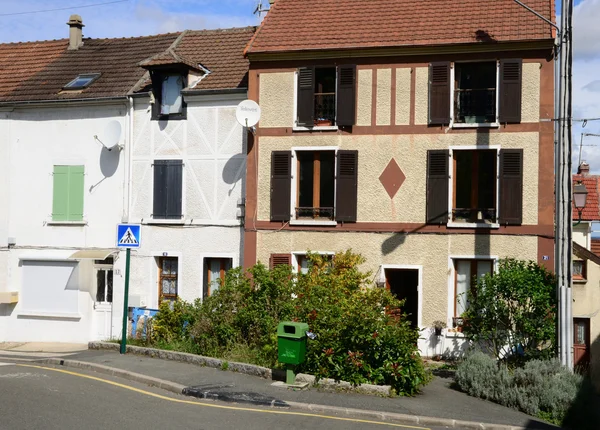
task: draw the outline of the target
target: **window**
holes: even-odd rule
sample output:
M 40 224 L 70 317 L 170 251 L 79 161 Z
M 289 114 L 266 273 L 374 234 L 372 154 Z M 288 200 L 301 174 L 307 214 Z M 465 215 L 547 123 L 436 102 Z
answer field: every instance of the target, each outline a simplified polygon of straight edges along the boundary
M 587 278 L 587 261 L 583 260 L 573 260 L 573 280 L 576 281 L 585 281 Z
M 232 266 L 232 258 L 204 258 L 204 271 L 205 275 L 204 280 L 204 284 L 203 297 L 207 297 L 213 294 L 218 289 L 222 282 L 224 282 L 226 273 Z
M 452 125 L 456 126 L 467 125 L 509 123 L 520 123 L 521 117 L 522 59 L 503 59 L 498 61 L 470 62 L 438 62 L 429 64 L 429 125 Z
M 454 158 L 454 173 L 453 195 L 454 199 L 452 213 L 452 220 L 456 221 L 496 223 L 496 168 L 497 150 L 459 150 L 453 152 Z
M 101 304 L 111 304 L 113 300 L 113 269 L 114 257 L 108 257 L 103 260 L 94 260 L 94 264 L 96 271 L 96 305 Z
M 449 150 L 430 150 L 427 155 L 426 218 L 428 224 L 447 224 L 450 220 L 454 226 L 481 226 L 518 225 L 522 224 L 523 178 L 523 149 L 498 150 L 494 149 L 469 150 L 457 148 L 452 150 L 452 157 Z M 452 198 L 449 205 L 449 194 Z
M 184 74 L 180 72 L 175 72 L 167 73 L 155 71 L 151 72 L 154 100 L 152 115 L 152 119 L 156 120 L 177 119 L 186 119 L 186 105 L 183 99 L 182 91 L 187 85 L 186 78 Z
M 159 257 L 159 305 L 164 301 L 176 301 L 178 297 L 178 261 L 177 257 Z
M 311 127 L 318 126 L 352 126 L 355 122 L 355 84 L 356 66 L 326 67 L 306 67 L 298 69 L 297 84 L 297 103 L 296 110 L 297 114 L 296 123 L 299 126 Z
M 312 264 L 307 254 L 301 253 L 303 254 L 297 253 L 293 255 L 295 261 L 293 265 L 295 270 L 299 273 L 306 274 L 309 272 L 310 267 Z M 332 264 L 333 260 L 333 253 L 317 253 L 322 256 L 323 260 L 330 265 Z
M 323 150 L 302 150 L 294 151 L 294 157 L 292 157 L 292 151 L 273 151 L 271 159 L 271 221 L 290 221 L 291 216 L 296 220 L 324 221 L 329 222 L 333 221 L 356 222 L 357 206 L 357 179 L 358 151 Z M 292 159 L 295 158 L 294 175 L 296 180 L 292 182 Z
M 297 151 L 297 193 L 295 213 L 296 219 L 304 218 L 315 219 L 334 219 L 334 180 L 335 151 Z
M 99 78 L 102 75 L 99 73 L 91 73 L 87 74 L 81 74 L 64 86 L 63 89 L 68 90 L 78 90 L 86 88 Z
M 497 67 L 496 62 L 471 62 L 467 63 L 455 63 L 454 76 L 454 123 L 492 123 L 496 122 L 496 71 Z
M 79 222 L 83 221 L 84 187 L 84 166 L 75 166 L 55 165 L 53 172 L 53 194 L 52 221 L 65 222 Z
M 476 286 L 477 279 L 493 272 L 493 260 L 475 259 L 455 259 L 454 262 L 455 273 L 454 304 L 453 326 L 460 325 L 460 317 L 468 307 L 467 292 Z
M 155 160 L 153 165 L 154 169 L 153 208 L 152 218 L 157 219 L 182 219 L 182 186 L 183 164 L 182 160 Z

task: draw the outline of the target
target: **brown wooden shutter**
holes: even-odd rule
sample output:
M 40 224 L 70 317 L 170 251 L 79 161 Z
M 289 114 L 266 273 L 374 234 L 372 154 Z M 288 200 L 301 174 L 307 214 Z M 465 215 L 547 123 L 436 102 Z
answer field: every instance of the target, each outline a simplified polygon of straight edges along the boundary
M 437 62 L 429 64 L 429 123 L 431 125 L 438 125 L 449 124 L 450 120 L 450 62 Z
M 271 195 L 270 199 L 271 211 L 271 221 L 290 221 L 291 178 L 291 151 L 273 151 L 271 158 Z
M 314 89 L 315 85 L 314 78 L 314 67 L 298 68 L 298 80 L 297 103 L 297 125 L 304 126 L 314 126 Z
M 521 123 L 521 97 L 522 75 L 522 59 L 506 59 L 500 61 L 500 77 L 499 81 L 500 85 L 499 92 L 499 123 Z
M 346 222 L 356 222 L 357 218 L 357 199 L 358 151 L 354 150 L 339 150 L 337 153 L 337 159 L 336 198 L 336 220 Z
M 271 254 L 270 259 L 270 269 L 272 269 L 278 266 L 286 265 L 291 266 L 291 254 Z
M 356 116 L 356 65 L 345 65 L 338 68 L 337 93 L 336 122 L 338 126 L 352 126 L 355 124 Z
M 426 222 L 430 224 L 446 224 L 448 220 L 448 197 L 449 171 L 448 167 L 449 163 L 449 150 L 429 150 L 427 154 L 427 180 L 426 201 Z
M 499 223 L 505 225 L 518 225 L 522 224 L 523 176 L 523 149 L 500 150 L 500 166 Z

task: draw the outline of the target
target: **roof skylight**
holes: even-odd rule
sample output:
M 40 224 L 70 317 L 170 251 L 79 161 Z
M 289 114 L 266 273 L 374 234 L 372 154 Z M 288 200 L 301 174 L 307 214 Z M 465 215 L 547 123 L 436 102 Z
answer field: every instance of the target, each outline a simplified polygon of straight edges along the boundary
M 88 73 L 86 74 L 80 74 L 74 79 L 64 86 L 63 88 L 69 90 L 83 89 L 87 87 L 97 79 L 100 77 L 101 73 Z

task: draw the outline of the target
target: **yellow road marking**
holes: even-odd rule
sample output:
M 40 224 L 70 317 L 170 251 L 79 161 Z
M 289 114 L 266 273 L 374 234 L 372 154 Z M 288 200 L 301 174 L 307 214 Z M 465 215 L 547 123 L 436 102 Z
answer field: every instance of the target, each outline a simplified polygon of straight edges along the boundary
M 17 366 L 34 368 L 48 370 L 94 380 L 153 397 L 173 402 L 205 407 L 262 413 L 311 417 L 360 423 L 373 424 L 411 429 L 424 430 L 431 430 L 424 427 L 419 427 L 399 424 L 359 419 L 329 416 L 325 415 L 310 413 L 273 410 L 267 410 L 243 407 L 238 407 L 206 403 L 202 403 L 195 401 L 172 398 L 109 380 L 97 377 L 66 370 L 27 364 L 17 364 Z

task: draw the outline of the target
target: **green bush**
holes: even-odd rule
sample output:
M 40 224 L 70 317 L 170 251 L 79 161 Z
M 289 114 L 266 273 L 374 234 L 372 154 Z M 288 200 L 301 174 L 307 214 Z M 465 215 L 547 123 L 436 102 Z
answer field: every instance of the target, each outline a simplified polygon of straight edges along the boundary
M 476 287 L 467 293 L 468 307 L 462 316 L 465 321 L 463 332 L 468 339 L 499 359 L 505 360 L 512 365 L 518 366 L 531 359 L 547 359 L 553 357 L 555 352 L 555 331 L 556 283 L 553 274 L 534 262 L 511 259 L 504 259 L 499 262 L 498 272 L 478 278 Z
M 425 370 L 417 349 L 418 331 L 412 327 L 399 312 L 402 304 L 385 289 L 369 288 L 371 275 L 360 271 L 357 267 L 365 261 L 362 257 L 349 251 L 334 255 L 334 259 L 315 254 L 309 254 L 310 268 L 308 274 L 294 274 L 289 267 L 278 267 L 272 270 L 259 263 L 245 273 L 239 268 L 228 271 L 225 280 L 216 292 L 201 303 L 197 302 L 193 305 L 177 302 L 173 308 L 163 305 L 155 318 L 153 334 L 155 341 L 180 341 L 186 349 L 193 342 L 197 354 L 248 362 L 269 367 L 278 367 L 276 327 L 280 321 L 304 321 L 317 338 L 309 341 L 306 360 L 297 371 L 312 373 L 319 378 L 325 377 L 356 383 L 390 384 L 399 395 L 414 395 L 430 378 Z M 183 321 L 189 321 L 188 330 L 182 330 Z
M 455 376 L 455 381 L 460 389 L 473 396 L 489 400 L 505 406 L 514 408 L 560 425 L 574 401 L 582 385 L 583 377 L 570 371 L 564 367 L 556 359 L 546 360 L 530 360 L 522 367 L 511 370 L 505 364 L 499 363 L 493 358 L 481 352 L 477 351 L 467 356 L 463 362 L 459 364 Z

